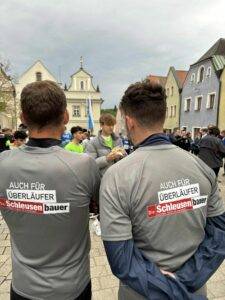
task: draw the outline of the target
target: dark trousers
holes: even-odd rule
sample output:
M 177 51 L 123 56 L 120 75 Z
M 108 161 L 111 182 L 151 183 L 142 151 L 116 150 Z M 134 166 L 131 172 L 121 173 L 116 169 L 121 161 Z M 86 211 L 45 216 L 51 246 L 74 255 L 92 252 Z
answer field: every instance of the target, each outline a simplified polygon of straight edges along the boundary
M 81 294 L 81 295 L 74 299 L 75 300 L 91 300 L 92 293 L 91 290 L 91 281 L 90 281 L 84 290 Z M 23 297 L 14 292 L 11 285 L 10 297 L 10 300 L 31 300 L 27 298 L 25 298 Z

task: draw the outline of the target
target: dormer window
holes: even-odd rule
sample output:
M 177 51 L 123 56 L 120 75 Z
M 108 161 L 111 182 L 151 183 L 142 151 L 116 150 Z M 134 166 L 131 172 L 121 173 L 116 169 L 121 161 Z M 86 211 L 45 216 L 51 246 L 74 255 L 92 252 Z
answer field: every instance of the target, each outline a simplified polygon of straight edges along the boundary
M 36 72 L 36 81 L 42 81 L 42 73 L 40 72 Z
M 84 90 L 84 82 L 82 80 L 80 83 L 80 89 L 83 90 Z
M 204 73 L 205 69 L 204 66 L 201 66 L 198 72 L 198 83 L 204 82 L 203 81 L 204 77 Z

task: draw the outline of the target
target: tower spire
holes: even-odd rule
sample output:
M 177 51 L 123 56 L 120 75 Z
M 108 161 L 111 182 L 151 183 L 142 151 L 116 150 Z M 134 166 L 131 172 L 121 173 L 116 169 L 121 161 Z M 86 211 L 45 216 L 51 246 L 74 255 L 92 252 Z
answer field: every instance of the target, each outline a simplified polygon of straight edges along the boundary
M 80 67 L 82 70 L 83 66 L 83 57 L 81 55 L 80 60 Z

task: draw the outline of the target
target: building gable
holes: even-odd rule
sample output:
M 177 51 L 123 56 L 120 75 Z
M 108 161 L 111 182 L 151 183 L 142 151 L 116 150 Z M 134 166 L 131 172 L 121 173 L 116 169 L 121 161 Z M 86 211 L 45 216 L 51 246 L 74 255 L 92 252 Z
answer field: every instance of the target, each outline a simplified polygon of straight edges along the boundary
M 187 130 L 193 131 L 193 128 L 207 127 L 209 123 L 213 124 L 217 124 L 217 117 L 219 98 L 219 88 L 220 86 L 219 81 L 218 74 L 211 58 L 209 58 L 191 65 L 184 83 L 182 93 L 182 97 L 180 115 L 180 125 L 187 127 Z M 210 97 L 214 97 L 213 101 L 214 103 L 213 107 L 210 107 L 209 102 Z
M 204 54 L 196 63 L 193 64 L 197 64 L 203 61 L 211 58 L 216 55 L 220 55 L 225 56 L 225 39 L 221 38 Z
M 76 92 L 74 91 L 81 92 L 83 91 L 88 92 L 97 92 L 97 91 L 94 86 L 92 80 L 92 76 L 82 68 L 81 67 L 78 71 L 71 76 L 71 81 L 68 91 L 71 91 Z
M 38 73 L 41 75 L 41 80 L 50 80 L 56 82 L 57 82 L 57 79 L 40 60 L 38 60 L 22 74 L 19 78 L 19 84 L 28 80 L 29 78 L 29 83 L 37 81 L 38 77 L 37 79 Z
M 169 71 L 168 72 L 167 78 L 165 86 L 167 98 L 167 108 L 166 117 L 164 125 L 164 129 L 168 131 L 173 131 L 173 129 L 179 127 L 179 122 L 180 102 L 180 94 L 182 85 L 182 81 L 179 80 L 181 79 L 177 76 L 177 72 L 174 67 L 170 67 Z

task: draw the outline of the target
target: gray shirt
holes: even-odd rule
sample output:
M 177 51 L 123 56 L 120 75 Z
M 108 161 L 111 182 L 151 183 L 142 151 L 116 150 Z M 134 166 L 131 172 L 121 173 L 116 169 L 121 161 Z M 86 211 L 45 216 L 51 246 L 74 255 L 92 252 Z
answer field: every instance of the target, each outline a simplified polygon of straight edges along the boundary
M 203 162 L 189 153 L 173 145 L 159 145 L 157 146 L 147 146 L 138 149 L 130 155 L 113 166 L 106 172 L 102 180 L 100 196 L 100 206 L 102 239 L 108 241 L 121 241 L 133 239 L 137 247 L 143 252 L 144 256 L 156 263 L 158 267 L 170 271 L 175 271 L 193 255 L 204 238 L 206 221 L 206 217 L 218 216 L 224 212 L 223 202 L 220 198 L 214 172 Z
M 0 206 L 2 214 L 10 230 L 12 249 L 12 285 L 16 293 L 30 299 L 59 300 L 72 300 L 79 296 L 90 280 L 89 252 L 90 248 L 89 225 L 89 203 L 91 198 L 97 198 L 100 180 L 98 168 L 94 160 L 86 155 L 69 152 L 57 146 L 46 148 L 24 146 L 18 149 L 4 152 L 0 156 L 0 170 L 1 174 L 0 187 Z

